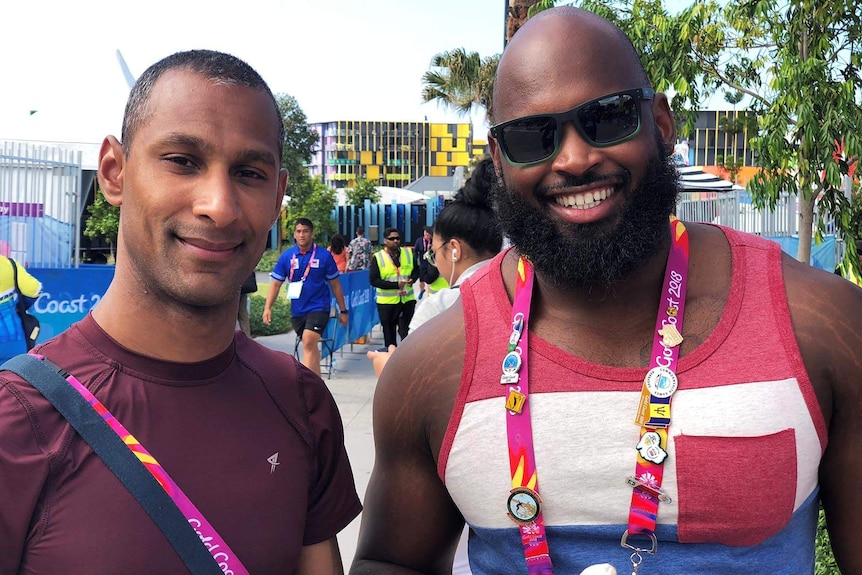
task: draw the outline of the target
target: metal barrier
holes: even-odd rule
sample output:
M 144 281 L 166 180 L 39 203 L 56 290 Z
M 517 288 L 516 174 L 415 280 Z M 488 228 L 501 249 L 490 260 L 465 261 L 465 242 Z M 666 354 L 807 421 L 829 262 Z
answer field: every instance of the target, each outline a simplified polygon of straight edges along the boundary
M 80 152 L 22 143 L 0 142 L 0 229 L 0 252 L 16 259 L 27 267 L 48 268 L 60 268 L 77 267 L 79 263 L 82 167 Z

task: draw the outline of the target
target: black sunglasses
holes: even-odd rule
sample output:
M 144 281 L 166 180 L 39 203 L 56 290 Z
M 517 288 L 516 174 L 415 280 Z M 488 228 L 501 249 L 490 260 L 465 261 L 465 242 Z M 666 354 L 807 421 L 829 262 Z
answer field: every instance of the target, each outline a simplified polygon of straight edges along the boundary
M 384 239 L 391 241 L 400 241 L 400 237 L 396 237 L 398 236 L 394 237 L 387 237 Z
M 563 123 L 571 121 L 580 135 L 594 147 L 609 147 L 631 139 L 639 133 L 641 126 L 640 102 L 655 97 L 655 91 L 649 88 L 639 88 L 610 94 L 582 104 L 563 113 L 534 115 L 503 122 L 490 128 L 490 134 L 497 141 L 506 160 L 514 166 L 526 166 L 543 162 L 551 158 L 559 151 Z

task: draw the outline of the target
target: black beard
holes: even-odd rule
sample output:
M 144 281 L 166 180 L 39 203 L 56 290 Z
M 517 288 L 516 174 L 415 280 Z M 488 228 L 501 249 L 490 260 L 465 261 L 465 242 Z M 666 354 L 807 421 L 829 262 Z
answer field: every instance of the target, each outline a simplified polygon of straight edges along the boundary
M 615 193 L 627 193 L 628 201 L 615 228 L 607 230 L 607 223 L 573 224 L 552 220 L 547 211 L 530 203 L 519 193 L 508 186 L 501 176 L 494 194 L 494 208 L 501 230 L 511 241 L 519 253 L 528 258 L 542 278 L 561 289 L 610 287 L 644 264 L 666 244 L 669 237 L 669 216 L 674 210 L 679 191 L 679 177 L 675 166 L 660 153 L 664 147 L 660 147 L 649 162 L 640 187 L 629 192 L 621 191 L 629 186 L 632 178 L 626 170 L 624 180 Z M 588 184 L 598 179 L 588 174 L 580 178 L 569 178 L 564 184 L 571 186 Z

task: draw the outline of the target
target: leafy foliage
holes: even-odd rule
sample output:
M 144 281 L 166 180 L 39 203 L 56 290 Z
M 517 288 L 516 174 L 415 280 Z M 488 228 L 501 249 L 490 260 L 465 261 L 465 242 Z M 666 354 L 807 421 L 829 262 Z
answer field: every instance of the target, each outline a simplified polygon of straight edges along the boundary
M 436 101 L 462 114 L 469 114 L 475 104 L 484 107 L 489 120 L 492 118 L 493 81 L 500 55 L 483 58 L 476 52 L 467 52 L 463 47 L 454 50 L 437 54 L 432 58 L 431 65 L 432 69 L 425 73 L 422 79 L 423 84 L 422 101 L 427 102 Z
M 319 177 L 310 178 L 306 170 L 302 170 L 293 185 L 293 194 L 284 213 L 284 238 L 292 238 L 296 220 L 301 217 L 307 218 L 314 223 L 315 241 L 324 245 L 329 237 L 337 231 L 337 224 L 332 214 L 336 204 L 336 191 L 324 184 Z
M 346 203 L 350 205 L 361 206 L 367 198 L 373 203 L 379 203 L 381 196 L 375 183 L 364 178 L 361 178 L 356 181 L 355 187 L 346 189 Z
M 827 531 L 824 512 L 821 507 L 819 514 L 817 533 L 815 544 L 815 575 L 841 575 L 834 557 L 832 550 L 829 536 Z
M 291 329 L 290 314 L 290 302 L 283 297 L 277 298 L 273 305 L 272 309 L 271 324 L 267 326 L 262 321 L 262 315 L 266 300 L 265 296 L 254 294 L 250 294 L 250 324 L 251 332 L 253 337 L 271 335 L 275 335 L 287 332 Z
M 272 272 L 280 254 L 277 250 L 266 250 L 262 255 L 260 260 L 255 268 L 255 271 L 266 272 Z
M 120 211 L 120 207 L 111 205 L 100 191 L 96 190 L 94 203 L 86 207 L 89 214 L 83 232 L 86 237 L 94 238 L 103 237 L 106 242 L 111 246 L 111 252 L 113 257 L 118 235 Z
M 282 158 L 282 166 L 288 170 L 291 180 L 297 177 L 304 168 L 310 161 L 319 139 L 319 135 L 308 127 L 307 118 L 305 114 L 294 97 L 283 93 L 275 95 L 277 105 L 285 127 L 285 143 Z M 292 195 L 289 183 L 287 195 Z

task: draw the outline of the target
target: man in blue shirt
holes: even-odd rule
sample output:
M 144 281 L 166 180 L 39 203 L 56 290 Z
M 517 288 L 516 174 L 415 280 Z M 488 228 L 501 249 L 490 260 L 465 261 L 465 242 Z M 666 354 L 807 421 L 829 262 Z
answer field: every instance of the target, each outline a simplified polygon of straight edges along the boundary
M 291 323 L 302 345 L 302 363 L 320 376 L 321 353 L 318 344 L 328 323 L 332 296 L 334 296 L 340 310 L 339 319 L 341 325 L 347 325 L 348 313 L 336 265 L 329 251 L 313 243 L 314 224 L 306 218 L 298 218 L 294 230 L 295 246 L 282 253 L 270 275 L 272 280 L 262 316 L 263 324 L 271 324 L 271 310 L 283 283 L 288 282 L 287 296 L 291 304 Z

